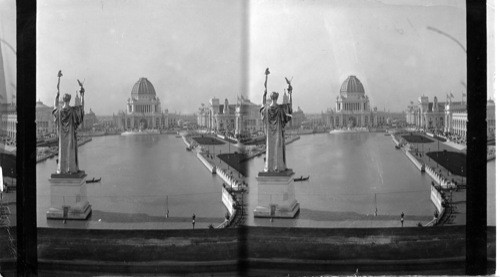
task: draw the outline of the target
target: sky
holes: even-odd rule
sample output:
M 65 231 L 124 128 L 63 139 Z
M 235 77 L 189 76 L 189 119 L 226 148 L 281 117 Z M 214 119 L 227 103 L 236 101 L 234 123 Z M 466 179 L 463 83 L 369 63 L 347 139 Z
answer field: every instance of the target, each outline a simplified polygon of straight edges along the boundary
M 46 1 L 38 1 L 37 36 L 37 99 L 52 106 L 56 94 L 57 72 L 62 69 L 61 93 L 69 93 L 74 96 L 78 87 L 76 79 L 84 80 L 86 108 L 91 108 L 98 115 L 109 115 L 125 108 L 133 86 L 141 77 L 145 77 L 152 83 L 161 102 L 163 110 L 167 109 L 171 112 L 192 113 L 212 97 L 227 98 L 233 101 L 243 91 L 241 54 L 242 50 L 241 35 L 243 29 L 242 2 L 215 0 L 176 1 L 168 0 L 108 0 L 104 1 L 88 0 L 84 1 L 68 0 Z
M 16 63 L 16 16 L 15 18 L 16 5 L 15 0 L 0 0 L 0 103 L 11 103 L 16 92 L 17 84 L 17 76 L 16 72 L 17 68 Z
M 283 76 L 293 77 L 294 92 L 293 96 L 294 106 L 300 106 L 303 111 L 311 113 L 323 111 L 334 106 L 342 83 L 349 75 L 355 75 L 362 83 L 366 93 L 371 100 L 371 106 L 392 111 L 403 111 L 410 101 L 416 102 L 418 96 L 425 95 L 432 99 L 436 95 L 439 101 L 444 101 L 446 94 L 452 92 L 456 100 L 461 100 L 460 95 L 467 90 L 460 82 L 466 82 L 466 53 L 455 41 L 428 28 L 438 29 L 457 39 L 462 45 L 466 45 L 466 22 L 465 1 L 380 1 L 362 0 L 340 1 L 318 0 L 303 1 L 299 0 L 280 0 L 262 1 L 251 1 L 250 10 L 250 76 L 249 89 L 252 101 L 259 101 L 262 94 L 265 68 L 270 67 L 269 89 L 281 92 L 280 97 L 286 84 Z
M 162 103 L 162 109 L 186 113 L 196 112 L 201 104 L 214 97 L 234 103 L 239 93 L 245 95 L 256 103 L 261 103 L 265 68 L 270 67 L 268 88 L 281 93 L 286 86 L 284 77 L 292 77 L 294 109 L 299 105 L 305 113 L 318 113 L 334 106 L 342 82 L 350 75 L 358 76 L 371 100 L 371 106 L 396 112 L 404 110 L 407 105 L 422 95 L 444 101 L 446 94 L 452 92 L 458 102 L 466 88 L 466 54 L 461 46 L 466 47 L 466 21 L 465 0 L 408 0 L 255 0 L 248 2 L 225 0 L 164 1 L 116 0 L 99 1 L 45 0 L 38 2 L 37 43 L 37 98 L 51 106 L 55 95 L 58 69 L 62 69 L 61 91 L 74 95 L 78 87 L 76 79 L 85 79 L 86 105 L 99 115 L 108 115 L 124 109 L 133 85 L 141 77 L 147 77 L 152 83 Z

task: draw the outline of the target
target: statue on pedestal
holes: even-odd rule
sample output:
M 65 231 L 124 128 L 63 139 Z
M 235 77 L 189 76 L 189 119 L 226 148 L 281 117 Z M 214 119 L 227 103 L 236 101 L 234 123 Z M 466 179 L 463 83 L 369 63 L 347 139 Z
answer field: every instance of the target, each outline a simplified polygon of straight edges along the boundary
M 291 120 L 292 108 L 292 90 L 291 81 L 286 78 L 285 79 L 288 85 L 289 103 L 278 104 L 277 101 L 279 94 L 276 92 L 272 92 L 271 97 L 271 103 L 267 104 L 267 78 L 270 73 L 268 67 L 265 72 L 266 78 L 264 85 L 265 89 L 263 97 L 262 107 L 260 110 L 263 121 L 264 122 L 266 138 L 266 162 L 264 172 L 282 172 L 287 170 L 286 164 L 285 141 L 285 125 Z
M 76 130 L 83 121 L 84 112 L 83 107 L 85 90 L 80 80 L 77 80 L 80 87 L 80 95 L 81 99 L 78 98 L 78 91 L 75 100 L 75 104 L 73 107 L 68 104 L 72 97 L 68 94 L 63 95 L 63 105 L 59 106 L 59 86 L 62 74 L 59 70 L 57 85 L 57 93 L 54 105 L 54 110 L 52 113 L 54 116 L 59 138 L 59 156 L 57 166 L 57 172 L 51 175 L 49 180 L 50 184 L 50 207 L 47 212 L 47 219 L 78 219 L 83 220 L 87 219 L 92 210 L 87 197 L 86 173 L 78 168 L 78 143 L 76 135 Z
M 285 90 L 282 104 L 277 104 L 278 93 L 274 91 L 271 95 L 271 102 L 267 104 L 267 78 L 270 73 L 268 67 L 265 72 L 266 78 L 264 85 L 265 89 L 263 97 L 262 107 L 260 111 L 265 128 L 266 140 L 266 162 L 264 171 L 258 173 L 257 179 L 258 183 L 257 188 L 257 205 L 253 211 L 254 217 L 287 218 L 294 218 L 301 208 L 295 197 L 295 193 L 293 175 L 294 171 L 286 166 L 285 135 L 285 127 L 292 117 L 292 91 L 291 80 L 285 79 L 288 85 L 288 98 Z
M 59 94 L 60 96 L 59 88 L 60 78 L 62 74 L 60 70 L 58 76 L 59 78 L 57 88 L 57 94 L 55 100 L 53 114 L 57 128 L 59 140 L 59 149 L 57 174 L 75 174 L 79 172 L 78 161 L 78 146 L 76 130 L 83 121 L 84 115 L 84 89 L 82 83 L 78 80 L 81 88 L 80 89 L 81 103 L 75 99 L 75 106 L 70 106 L 69 103 L 71 99 L 71 95 L 67 94 L 63 95 L 63 104 L 60 108 L 59 101 Z

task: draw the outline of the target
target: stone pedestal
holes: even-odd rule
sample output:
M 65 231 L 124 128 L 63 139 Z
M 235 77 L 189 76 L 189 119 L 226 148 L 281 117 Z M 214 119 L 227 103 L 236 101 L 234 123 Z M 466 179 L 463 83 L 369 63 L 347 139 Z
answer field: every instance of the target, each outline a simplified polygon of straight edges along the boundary
M 85 220 L 91 212 L 91 206 L 87 199 L 86 176 L 85 171 L 81 171 L 74 174 L 52 174 L 49 180 L 51 184 L 50 188 L 51 206 L 46 213 L 47 219 L 76 219 Z
M 277 173 L 259 172 L 257 179 L 258 183 L 258 203 L 253 212 L 255 217 L 294 218 L 300 209 L 300 205 L 295 198 L 295 194 L 293 176 L 294 172 L 290 169 L 286 171 Z

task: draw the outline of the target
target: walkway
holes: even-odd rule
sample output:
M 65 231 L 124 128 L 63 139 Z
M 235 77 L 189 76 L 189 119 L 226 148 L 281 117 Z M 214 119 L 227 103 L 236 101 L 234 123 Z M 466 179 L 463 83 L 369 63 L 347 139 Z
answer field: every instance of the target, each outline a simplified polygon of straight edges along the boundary
M 416 157 L 419 162 L 424 163 L 428 165 L 435 170 L 435 172 L 440 174 L 444 177 L 449 180 L 453 180 L 460 186 L 466 186 L 466 180 L 465 176 L 461 176 L 453 174 L 445 168 L 437 163 L 429 157 L 427 155 L 428 152 L 442 151 L 445 150 L 452 152 L 457 152 L 457 149 L 450 146 L 433 138 L 426 136 L 426 137 L 434 141 L 431 143 L 411 143 L 412 147 L 415 151 L 412 151 L 412 154 Z M 414 153 L 419 153 L 423 155 L 417 155 Z
M 451 142 L 441 142 L 424 134 L 420 133 L 419 134 L 434 141 L 431 143 L 410 143 L 416 151 L 412 151 L 413 156 L 416 157 L 419 162 L 427 164 L 434 169 L 436 173 L 440 173 L 446 179 L 455 181 L 461 189 L 445 191 L 445 197 L 449 200 L 450 205 L 446 210 L 439 225 L 464 225 L 466 222 L 466 178 L 458 175 L 452 174 L 445 168 L 437 163 L 426 155 L 428 152 L 441 151 L 446 150 L 452 152 L 465 152 L 466 148 L 458 144 Z M 422 154 L 417 156 L 415 152 Z
M 456 150 L 463 152 L 467 151 L 466 150 L 466 145 L 458 144 L 454 142 L 450 141 L 445 142 L 442 144 L 445 144 L 455 149 Z
M 445 193 L 446 197 L 450 200 L 450 207 L 447 208 L 440 224 L 439 225 L 466 225 L 466 190 L 460 190 L 458 191 L 450 191 Z

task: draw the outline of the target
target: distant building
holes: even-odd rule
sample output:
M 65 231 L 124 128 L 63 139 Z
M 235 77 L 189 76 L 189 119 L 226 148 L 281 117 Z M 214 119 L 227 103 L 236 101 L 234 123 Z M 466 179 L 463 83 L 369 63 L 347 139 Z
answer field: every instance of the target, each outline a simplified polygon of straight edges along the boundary
M 327 114 L 326 114 L 322 112 L 319 114 L 306 114 L 305 116 L 305 120 L 301 123 L 301 127 L 305 129 L 310 129 L 325 128 L 327 124 L 327 118 L 328 120 Z
M 459 102 L 454 102 L 448 97 L 445 108 L 445 121 L 444 132 L 447 134 L 454 134 L 459 135 L 464 137 L 466 136 L 467 110 L 467 103 L 463 101 Z
M 172 122 L 172 126 L 177 127 L 184 129 L 196 129 L 198 124 L 197 123 L 197 116 L 195 113 L 191 114 L 177 114 L 179 113 L 172 114 L 168 113 L 168 119 L 173 118 L 171 119 L 176 121 Z
M 168 120 L 166 114 L 162 112 L 160 100 L 156 95 L 156 92 L 151 82 L 145 78 L 140 78 L 134 85 L 131 92 L 131 96 L 127 101 L 126 106 L 126 110 L 119 113 L 119 127 L 126 130 L 143 129 L 157 129 L 166 128 Z
M 17 112 L 15 103 L 1 103 L 0 106 L 0 136 L 2 140 L 7 139 L 11 141 L 15 142 L 17 130 Z
M 1 116 L 0 127 L 1 136 L 8 139 L 12 142 L 16 142 L 17 130 L 17 114 L 16 105 L 13 103 L 10 104 L 6 103 L 4 104 L 0 104 L 0 112 Z
M 404 112 L 387 112 L 386 116 L 386 120 L 387 124 L 390 124 L 405 125 L 406 121 L 406 113 Z
M 434 97 L 433 101 L 429 103 L 429 98 L 426 96 L 419 96 L 417 105 L 412 103 L 407 108 L 405 112 L 406 114 L 406 123 L 409 125 L 426 130 L 430 131 L 434 131 L 441 132 L 445 131 L 447 122 L 445 117 L 446 111 L 446 103 L 442 102 L 438 102 L 437 97 Z
M 82 130 L 92 130 L 93 126 L 98 123 L 98 120 L 94 112 L 93 112 L 91 108 L 90 111 L 84 115 L 84 121 L 82 126 L 81 127 Z
M 451 125 L 450 132 L 448 133 L 458 135 L 464 138 L 467 136 L 467 112 L 465 111 L 463 112 L 456 112 L 451 115 Z
M 202 104 L 197 113 L 197 121 L 198 127 L 207 129 L 212 132 L 223 134 L 228 134 L 240 138 L 248 137 L 255 133 L 263 130 L 262 120 L 260 118 L 260 105 L 255 104 L 242 96 L 238 96 L 236 104 L 229 104 L 229 100 L 225 99 L 224 104 L 221 104 L 218 98 L 211 98 L 208 105 Z
M 371 127 L 379 126 L 385 124 L 385 113 L 377 111 L 375 107 L 372 111 L 369 98 L 365 93 L 364 87 L 360 81 L 356 76 L 351 75 L 345 80 L 341 86 L 339 95 L 336 97 L 335 108 L 328 110 L 328 120 L 327 124 L 332 128 Z
M 96 114 L 96 119 L 98 124 L 101 128 L 108 129 L 113 129 L 118 127 L 119 123 L 119 117 L 114 114 L 110 116 L 97 116 Z
M 491 99 L 487 101 L 486 115 L 487 127 L 487 134 L 489 138 L 495 137 L 496 130 L 495 123 L 496 123 L 495 118 L 495 102 Z
M 54 118 L 52 113 L 54 109 L 53 107 L 49 107 L 39 100 L 36 103 L 35 109 L 36 115 L 35 119 L 36 125 L 36 134 L 37 138 L 45 136 L 51 134 L 55 134 L 56 130 L 55 127 Z
M 231 106 L 226 98 L 224 104 L 220 104 L 218 98 L 213 98 L 209 100 L 210 108 L 210 116 L 209 129 L 217 133 L 226 134 L 230 134 L 234 135 L 236 121 L 236 117 L 235 113 L 236 107 L 233 103 Z
M 287 128 L 294 128 L 292 129 L 299 128 L 300 128 L 305 121 L 307 120 L 306 117 L 306 116 L 300 107 L 299 105 L 296 110 L 293 111 L 291 121 L 287 126 L 289 127 Z
M 236 137 L 243 137 L 241 138 L 249 137 L 253 134 L 260 132 L 263 132 L 263 123 L 261 119 L 260 110 L 261 106 L 251 102 L 250 100 L 240 96 L 238 99 L 235 112 L 236 124 L 235 129 Z

